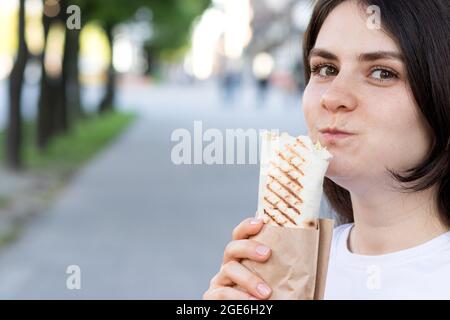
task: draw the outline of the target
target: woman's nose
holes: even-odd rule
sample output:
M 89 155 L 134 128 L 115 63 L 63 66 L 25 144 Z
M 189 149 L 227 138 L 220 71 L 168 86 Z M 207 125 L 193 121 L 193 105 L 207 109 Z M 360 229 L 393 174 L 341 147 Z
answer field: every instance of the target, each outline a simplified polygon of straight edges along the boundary
M 357 99 L 354 93 L 355 87 L 351 85 L 351 80 L 345 78 L 340 74 L 338 74 L 324 93 L 321 98 L 320 102 L 321 106 L 331 112 L 337 112 L 338 110 L 347 111 L 351 111 L 355 109 L 357 105 Z

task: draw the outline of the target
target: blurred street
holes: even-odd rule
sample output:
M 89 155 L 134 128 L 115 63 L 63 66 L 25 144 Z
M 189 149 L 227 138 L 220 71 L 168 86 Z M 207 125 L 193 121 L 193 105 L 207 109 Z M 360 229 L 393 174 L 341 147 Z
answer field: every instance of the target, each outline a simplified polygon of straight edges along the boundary
M 311 0 L 154 0 L 134 1 L 112 0 L 9 0 L 0 2 L 0 231 L 0 299 L 200 299 L 220 267 L 224 249 L 235 226 L 256 212 L 259 180 L 258 146 L 261 130 L 287 131 L 292 135 L 307 135 L 300 98 L 306 85 L 302 57 L 302 39 L 313 8 Z M 197 164 L 181 163 L 180 158 L 187 158 Z M 322 216 L 328 216 L 324 202 Z
M 118 97 L 123 108 L 139 112 L 139 118 L 124 135 L 87 166 L 79 172 L 48 212 L 38 215 L 28 223 L 20 239 L 0 251 L 0 299 L 38 298 L 85 299 L 97 298 L 126 299 L 199 299 L 208 286 L 210 278 L 218 271 L 224 247 L 230 239 L 232 229 L 243 219 L 253 215 L 256 209 L 259 165 L 173 165 L 170 155 L 175 142 L 170 141 L 172 130 L 183 127 L 192 132 L 194 120 L 203 120 L 203 128 L 216 128 L 224 132 L 225 128 L 260 128 L 286 130 L 293 134 L 305 134 L 299 96 L 291 96 L 272 90 L 264 107 L 255 105 L 254 90 L 250 87 L 244 88 L 233 106 L 222 104 L 215 83 L 208 83 L 189 86 L 169 85 L 154 87 L 135 84 L 123 87 Z M 69 265 L 78 265 L 81 269 L 81 290 L 66 289 L 66 270 Z

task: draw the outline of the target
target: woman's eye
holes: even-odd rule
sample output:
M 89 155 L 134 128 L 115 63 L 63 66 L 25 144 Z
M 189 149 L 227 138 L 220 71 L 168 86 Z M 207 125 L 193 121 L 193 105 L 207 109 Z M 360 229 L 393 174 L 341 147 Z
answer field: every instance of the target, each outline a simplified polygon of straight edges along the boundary
M 318 76 L 322 78 L 332 77 L 337 75 L 338 71 L 333 65 L 327 64 L 319 64 L 311 66 L 311 73 Z M 397 73 L 393 71 L 386 69 L 387 68 L 376 67 L 371 73 L 370 77 L 377 81 L 382 82 L 389 81 L 398 77 Z
M 331 65 L 316 65 L 318 66 L 313 66 L 311 69 L 311 73 L 312 73 L 321 77 L 326 77 L 333 76 L 337 75 L 337 70 Z
M 379 81 L 389 81 L 390 79 L 397 78 L 397 76 L 394 72 L 384 69 L 376 69 L 371 73 L 371 77 Z

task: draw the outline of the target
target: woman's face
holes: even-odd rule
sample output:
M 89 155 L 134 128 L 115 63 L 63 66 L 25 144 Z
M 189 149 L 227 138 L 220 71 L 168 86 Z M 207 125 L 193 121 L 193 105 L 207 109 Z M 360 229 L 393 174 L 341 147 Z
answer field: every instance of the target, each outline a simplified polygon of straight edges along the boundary
M 348 190 L 371 187 L 379 183 L 385 183 L 390 179 L 385 168 L 401 171 L 414 166 L 424 158 L 429 147 L 430 136 L 425 123 L 419 114 L 416 104 L 406 78 L 406 72 L 400 51 L 395 42 L 380 29 L 369 29 L 365 23 L 369 17 L 354 1 L 346 1 L 334 9 L 326 19 L 318 35 L 315 46 L 310 55 L 309 66 L 313 71 L 303 96 L 303 108 L 309 134 L 313 141 L 319 140 L 334 155 L 327 172 L 327 177 Z M 335 128 L 353 134 L 342 137 L 332 137 L 319 131 L 328 128 Z

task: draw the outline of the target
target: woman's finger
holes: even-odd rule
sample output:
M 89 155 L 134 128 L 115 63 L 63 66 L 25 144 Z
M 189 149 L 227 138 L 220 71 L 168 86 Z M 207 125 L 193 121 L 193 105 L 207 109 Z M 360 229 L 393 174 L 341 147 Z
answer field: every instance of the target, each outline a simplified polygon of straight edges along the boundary
M 204 301 L 205 300 L 258 300 L 257 298 L 247 293 L 237 289 L 230 287 L 219 287 L 207 291 L 203 296 Z
M 236 261 L 232 260 L 222 266 L 221 270 L 218 274 L 215 283 L 216 286 L 230 286 L 230 282 L 241 287 L 249 293 L 254 296 L 261 299 L 266 299 L 271 295 L 271 290 L 269 286 L 261 279 L 253 273 L 240 263 Z
M 271 252 L 269 248 L 256 241 L 247 239 L 245 240 L 237 240 L 229 242 L 224 252 L 223 264 L 225 264 L 232 260 L 243 259 L 248 259 L 256 261 L 263 262 L 267 260 L 270 256 Z
M 246 239 L 253 235 L 255 235 L 259 233 L 263 225 L 263 223 L 262 219 L 256 218 L 248 218 L 239 224 L 233 231 L 232 235 L 232 239 L 235 240 Z

